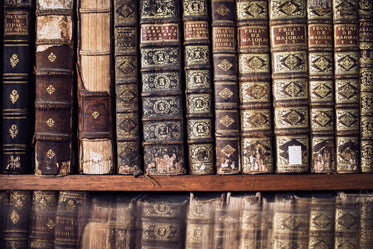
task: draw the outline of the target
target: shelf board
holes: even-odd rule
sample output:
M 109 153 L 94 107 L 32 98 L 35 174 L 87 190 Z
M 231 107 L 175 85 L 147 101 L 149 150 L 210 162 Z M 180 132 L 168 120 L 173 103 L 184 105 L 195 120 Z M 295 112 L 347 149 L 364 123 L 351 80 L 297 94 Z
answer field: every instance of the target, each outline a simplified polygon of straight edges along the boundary
M 79 191 L 276 191 L 341 190 L 373 190 L 373 174 L 314 175 L 316 174 L 298 175 L 281 175 L 273 174 L 271 175 L 228 175 L 222 176 L 218 175 L 196 176 L 189 175 L 179 176 L 157 176 L 147 177 L 143 175 L 137 178 L 132 176 L 120 175 L 71 175 L 63 177 L 43 177 L 32 175 L 0 175 L 0 190 L 53 190 L 58 191 L 62 190 Z

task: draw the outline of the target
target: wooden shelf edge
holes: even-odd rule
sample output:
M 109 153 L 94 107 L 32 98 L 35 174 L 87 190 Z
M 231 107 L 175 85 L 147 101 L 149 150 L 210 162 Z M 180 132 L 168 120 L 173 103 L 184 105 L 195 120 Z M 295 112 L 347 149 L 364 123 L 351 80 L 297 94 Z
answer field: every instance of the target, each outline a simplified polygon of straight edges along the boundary
M 155 176 L 149 177 L 141 176 L 137 178 L 132 176 L 120 175 L 73 175 L 62 177 L 43 177 L 32 175 L 0 175 L 0 190 L 53 190 L 58 191 L 62 190 L 77 191 L 180 191 L 208 191 L 212 192 L 219 191 L 299 191 L 344 190 L 373 190 L 373 174 L 355 174 L 333 175 L 318 175 L 314 174 L 300 175 L 274 175 L 228 175 L 222 176 L 218 175 L 196 176 L 189 175 L 181 176 Z

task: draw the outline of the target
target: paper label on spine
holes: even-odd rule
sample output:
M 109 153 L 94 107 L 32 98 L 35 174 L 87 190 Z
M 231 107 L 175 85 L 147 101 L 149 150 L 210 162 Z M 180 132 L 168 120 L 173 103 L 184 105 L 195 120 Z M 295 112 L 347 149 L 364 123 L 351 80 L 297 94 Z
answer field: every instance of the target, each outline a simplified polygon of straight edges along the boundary
M 289 146 L 288 149 L 289 160 L 289 164 L 292 165 L 302 164 L 302 151 L 301 146 Z

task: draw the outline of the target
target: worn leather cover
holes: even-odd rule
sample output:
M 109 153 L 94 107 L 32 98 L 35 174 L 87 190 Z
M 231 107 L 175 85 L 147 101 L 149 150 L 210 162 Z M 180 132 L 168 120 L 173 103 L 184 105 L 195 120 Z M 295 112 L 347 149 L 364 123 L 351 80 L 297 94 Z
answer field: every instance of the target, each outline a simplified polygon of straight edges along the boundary
M 217 174 L 236 174 L 241 173 L 239 132 L 240 128 L 240 123 L 239 104 L 237 74 L 236 37 L 236 32 L 235 1 L 231 0 L 211 0 L 212 29 L 212 47 L 214 78 L 215 122 L 216 162 Z
M 5 227 L 6 221 L 8 204 L 9 200 L 9 195 L 8 191 L 3 190 L 1 191 L 0 192 L 0 247 L 3 248 L 5 247 L 4 234 Z
M 336 142 L 336 169 L 337 173 L 358 173 L 360 170 L 360 157 L 359 134 L 360 127 L 359 102 L 359 48 L 358 39 L 359 35 L 358 16 L 358 1 L 347 1 L 333 0 L 333 14 L 334 36 L 334 57 L 335 65 L 334 70 L 335 84 Z
M 33 81 L 31 75 L 34 55 L 33 36 L 33 30 L 34 24 L 32 16 L 32 12 L 34 4 L 30 0 L 18 1 L 3 0 L 3 5 L 1 18 L 3 19 L 2 26 L 2 67 L 2 150 L 1 165 L 0 172 L 10 174 L 31 173 L 30 155 L 31 151 L 30 149 L 32 134 L 30 127 L 32 126 L 31 116 L 32 104 Z
M 147 174 L 156 175 L 176 175 L 185 174 L 186 170 L 184 158 L 184 124 L 183 120 L 184 106 L 182 91 L 181 58 L 182 58 L 180 24 L 180 0 L 174 0 L 156 1 L 142 0 L 140 7 L 140 51 L 141 55 L 142 105 L 143 142 L 144 156 L 144 169 Z
M 306 16 L 307 10 L 305 0 L 297 0 L 293 1 L 285 0 L 271 0 L 269 6 L 270 39 L 271 43 L 272 69 L 273 102 L 274 108 L 274 130 L 276 142 L 276 173 L 304 173 L 308 171 L 309 167 L 309 113 L 308 106 L 309 100 L 308 87 L 307 22 Z
M 36 90 L 35 103 L 35 132 L 34 136 L 35 144 L 35 175 L 66 176 L 71 172 L 72 150 L 72 107 L 73 101 L 72 94 L 74 78 L 73 54 L 74 56 L 73 43 L 73 1 L 69 0 L 68 1 L 62 0 L 51 2 L 47 2 L 38 0 L 36 8 L 36 47 L 35 86 Z
M 239 85 L 241 132 L 241 156 L 242 170 L 244 174 L 271 173 L 274 171 L 274 166 L 272 142 L 273 132 L 272 127 L 271 76 L 270 43 L 269 36 L 268 1 L 252 1 L 242 0 L 236 2 L 237 22 L 237 33 L 238 69 Z

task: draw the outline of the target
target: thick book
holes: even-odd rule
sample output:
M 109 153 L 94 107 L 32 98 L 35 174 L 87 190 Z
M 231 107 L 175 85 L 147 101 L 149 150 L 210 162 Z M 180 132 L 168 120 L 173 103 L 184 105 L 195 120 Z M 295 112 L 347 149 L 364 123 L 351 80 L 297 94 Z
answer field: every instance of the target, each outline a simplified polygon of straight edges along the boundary
M 35 146 L 35 175 L 41 175 L 64 176 L 69 174 L 71 170 L 72 154 L 72 113 L 73 99 L 72 95 L 73 85 L 74 66 L 73 57 L 74 53 L 73 44 L 73 9 L 74 5 L 72 0 L 45 1 L 39 0 L 36 3 L 36 55 L 35 78 L 35 132 L 34 136 Z
M 359 103 L 359 48 L 358 39 L 359 35 L 358 18 L 358 0 L 349 1 L 333 0 L 333 15 L 334 37 L 334 59 L 335 65 L 334 69 L 335 85 L 335 120 L 336 126 L 336 173 L 359 173 L 360 152 L 359 137 L 360 126 Z
M 149 249 L 163 249 L 167 248 L 180 249 L 184 248 L 185 242 L 185 221 L 188 199 L 186 195 L 180 194 L 176 194 L 172 195 L 153 195 L 145 196 L 137 201 L 137 235 L 136 248 Z
M 360 203 L 360 221 L 359 248 L 362 249 L 369 249 L 373 244 L 373 194 L 371 193 L 360 193 L 359 201 Z
M 10 249 L 14 248 L 21 249 L 28 249 L 29 233 L 30 208 L 32 204 L 32 191 L 10 191 L 9 196 L 8 205 L 6 213 L 6 221 L 4 229 L 4 233 L 5 247 L 3 248 Z
M 307 7 L 308 37 L 308 54 L 309 76 L 309 101 L 310 123 L 310 169 L 311 173 L 334 173 L 336 164 L 334 117 L 334 76 L 333 41 L 334 37 L 333 33 L 332 4 L 332 0 L 317 1 L 313 0 L 307 0 Z
M 29 207 L 30 211 L 30 221 L 29 248 L 32 249 L 48 249 L 53 248 L 54 244 L 54 236 L 55 218 L 57 207 L 58 195 L 58 191 L 33 191 L 32 198 L 32 206 Z
M 142 0 L 140 7 L 140 45 L 142 90 L 141 94 L 142 100 L 142 122 L 144 161 L 144 169 L 146 174 L 155 175 L 178 175 L 186 173 L 186 169 L 184 157 L 184 103 L 183 96 L 181 35 L 180 26 L 181 19 L 180 14 L 180 0 L 162 0 L 158 1 L 148 0 Z
M 214 95 L 215 117 L 215 145 L 217 174 L 237 174 L 241 173 L 240 153 L 240 124 L 238 88 L 237 69 L 236 32 L 236 25 L 235 4 L 235 0 L 211 0 L 211 12 L 212 46 L 213 65 L 214 75 Z
M 2 152 L 0 172 L 11 174 L 30 173 L 32 168 L 30 163 L 31 157 L 31 152 L 30 148 L 32 135 L 30 128 L 32 124 L 31 120 L 32 106 L 32 92 L 33 83 L 31 75 L 34 61 L 33 30 L 34 26 L 32 8 L 34 5 L 31 0 L 21 1 L 4 0 L 1 17 L 3 18 L 2 29 L 2 59 L 2 73 L 2 132 Z
M 113 144 L 112 125 L 112 70 L 112 44 L 111 40 L 112 26 L 112 5 L 110 0 L 104 0 L 102 1 L 78 0 L 77 13 L 77 22 L 78 58 L 78 85 L 77 89 L 78 105 L 78 131 L 79 171 L 83 174 L 111 174 L 114 170 Z
M 358 11 L 359 31 L 359 75 L 360 97 L 360 164 L 362 173 L 373 173 L 373 157 L 372 153 L 373 145 L 373 132 L 372 128 L 373 122 L 373 108 L 372 104 L 373 100 L 373 4 L 366 0 L 362 1 L 359 1 Z
M 307 33 L 307 15 L 306 0 L 271 0 L 269 6 L 270 39 L 272 62 L 272 75 L 274 118 L 274 127 L 276 150 L 276 173 L 303 173 L 308 172 L 309 166 L 309 111 L 308 74 Z
M 240 108 L 241 132 L 241 157 L 242 173 L 247 174 L 270 173 L 274 172 L 274 164 L 272 142 L 273 138 L 272 119 L 271 68 L 268 8 L 268 1 L 264 0 L 259 1 L 245 0 L 236 1 L 237 29 L 238 73 L 239 86 Z
M 184 53 L 184 57 L 186 104 L 187 147 L 189 166 L 189 173 L 195 175 L 213 174 L 215 172 L 214 161 L 214 147 L 213 140 L 214 132 L 212 97 L 212 64 L 210 40 L 210 25 L 209 2 L 206 0 L 193 1 L 195 0 L 183 0 Z
M 116 136 L 117 174 L 132 174 L 141 169 L 140 137 L 139 102 L 139 71 L 138 48 L 138 11 L 139 7 L 138 1 L 126 0 L 114 0 L 114 23 L 115 77 L 116 125 Z

